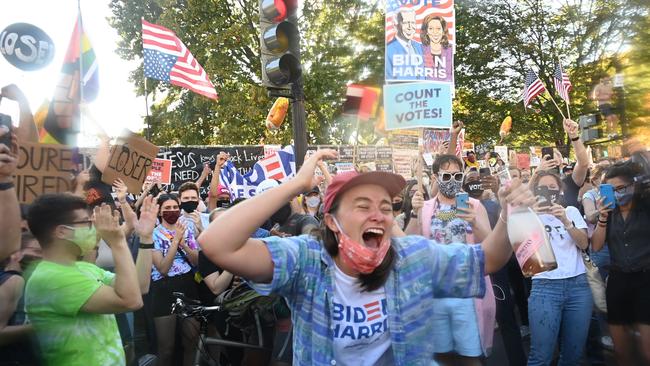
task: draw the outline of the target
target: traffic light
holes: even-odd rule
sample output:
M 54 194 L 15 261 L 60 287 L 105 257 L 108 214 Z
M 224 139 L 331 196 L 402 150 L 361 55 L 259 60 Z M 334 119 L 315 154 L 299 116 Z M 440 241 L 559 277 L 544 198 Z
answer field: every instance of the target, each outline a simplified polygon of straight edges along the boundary
M 298 30 L 296 13 L 298 0 L 260 0 L 260 38 L 262 73 L 262 82 L 266 87 L 280 89 L 290 89 L 290 84 L 295 82 L 300 78 L 302 71 L 300 60 L 300 35 Z

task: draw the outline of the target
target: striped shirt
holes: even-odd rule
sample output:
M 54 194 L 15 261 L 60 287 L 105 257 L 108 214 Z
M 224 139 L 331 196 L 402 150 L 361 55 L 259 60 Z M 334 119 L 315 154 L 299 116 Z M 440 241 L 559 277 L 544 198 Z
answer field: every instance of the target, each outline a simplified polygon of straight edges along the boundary
M 431 338 L 433 332 L 431 318 L 434 297 L 481 297 L 485 294 L 484 271 L 484 255 L 480 246 L 459 244 L 439 245 L 420 236 L 392 238 L 392 245 L 397 254 L 394 266 L 384 286 L 387 300 L 388 326 L 396 365 L 433 365 L 434 348 Z M 333 349 L 332 299 L 334 274 L 334 261 L 316 238 L 304 235 L 299 237 L 281 238 L 275 237 L 263 238 L 274 262 L 273 282 L 267 284 L 251 283 L 252 287 L 262 294 L 276 293 L 286 298 L 292 312 L 293 332 L 293 365 L 336 365 Z

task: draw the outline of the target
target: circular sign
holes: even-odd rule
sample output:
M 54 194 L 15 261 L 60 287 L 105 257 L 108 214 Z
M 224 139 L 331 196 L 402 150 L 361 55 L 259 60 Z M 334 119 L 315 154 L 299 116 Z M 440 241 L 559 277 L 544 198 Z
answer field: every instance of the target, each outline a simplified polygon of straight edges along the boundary
M 19 69 L 26 71 L 32 71 L 40 69 L 48 65 L 53 58 L 55 50 L 54 44 L 49 36 L 41 29 L 33 25 L 25 23 L 14 23 L 5 28 L 0 34 L 0 51 L 7 61 Z

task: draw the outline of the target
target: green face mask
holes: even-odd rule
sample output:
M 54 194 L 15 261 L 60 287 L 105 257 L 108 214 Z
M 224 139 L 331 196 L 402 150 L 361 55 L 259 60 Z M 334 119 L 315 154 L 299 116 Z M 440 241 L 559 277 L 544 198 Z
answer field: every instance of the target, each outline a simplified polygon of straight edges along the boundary
M 82 228 L 68 227 L 74 230 L 73 238 L 67 239 L 79 247 L 81 251 L 81 255 L 83 256 L 96 247 L 97 241 L 96 234 L 96 230 L 94 226 L 90 228 L 84 227 Z

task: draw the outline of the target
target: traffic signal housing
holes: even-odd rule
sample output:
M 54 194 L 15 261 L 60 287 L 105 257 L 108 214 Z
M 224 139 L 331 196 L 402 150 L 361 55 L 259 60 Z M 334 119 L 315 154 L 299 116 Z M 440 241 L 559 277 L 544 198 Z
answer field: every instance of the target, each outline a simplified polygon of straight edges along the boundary
M 300 62 L 300 36 L 297 24 L 297 0 L 260 0 L 260 49 L 262 72 L 262 82 L 265 87 L 279 89 L 290 89 L 290 84 L 296 82 L 302 74 L 302 68 Z

